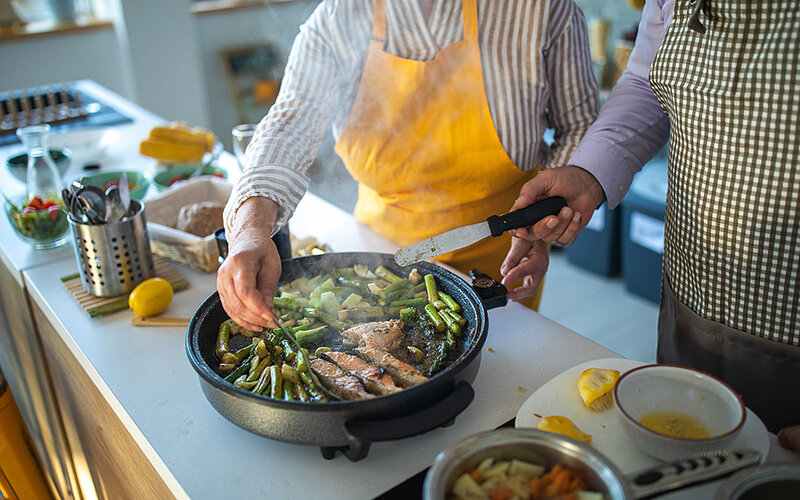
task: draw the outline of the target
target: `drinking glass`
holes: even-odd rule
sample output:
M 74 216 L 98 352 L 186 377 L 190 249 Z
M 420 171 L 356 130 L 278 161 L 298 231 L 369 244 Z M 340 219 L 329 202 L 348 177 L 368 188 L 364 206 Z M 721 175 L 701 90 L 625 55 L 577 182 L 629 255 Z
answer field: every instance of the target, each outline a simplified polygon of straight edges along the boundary
M 258 124 L 248 123 L 238 125 L 232 128 L 233 145 L 233 149 L 239 164 L 240 170 L 244 170 L 245 166 L 245 152 L 247 147 L 250 142 L 257 127 Z

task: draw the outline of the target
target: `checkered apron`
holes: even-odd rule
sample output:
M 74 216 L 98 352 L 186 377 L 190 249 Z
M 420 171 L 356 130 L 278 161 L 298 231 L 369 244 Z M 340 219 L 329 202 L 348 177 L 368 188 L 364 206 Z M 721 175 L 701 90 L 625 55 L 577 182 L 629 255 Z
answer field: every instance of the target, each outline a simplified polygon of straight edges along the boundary
M 767 378 L 792 376 L 795 385 L 800 378 L 800 155 L 800 2 L 795 0 L 676 0 L 672 22 L 650 71 L 650 85 L 670 120 L 669 179 L 665 216 L 664 277 L 659 333 L 659 360 L 695 366 L 715 373 L 730 383 L 744 372 L 758 383 L 752 387 L 736 386 L 750 406 L 746 393 L 758 391 Z M 751 373 L 751 364 L 784 363 L 786 372 Z M 800 424 L 800 402 L 796 405 L 795 424 Z M 776 403 L 763 400 L 766 408 Z

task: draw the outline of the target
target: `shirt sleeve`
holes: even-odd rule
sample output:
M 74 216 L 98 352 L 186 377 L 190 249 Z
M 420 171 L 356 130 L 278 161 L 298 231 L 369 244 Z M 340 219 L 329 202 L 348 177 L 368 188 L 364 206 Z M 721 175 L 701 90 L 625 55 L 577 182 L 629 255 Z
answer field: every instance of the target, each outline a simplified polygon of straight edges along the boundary
M 586 169 L 598 180 L 605 192 L 609 208 L 616 208 L 630 187 L 634 174 L 664 146 L 669 134 L 669 119 L 663 111 L 649 85 L 648 76 L 650 67 L 667 31 L 672 14 L 673 0 L 647 0 L 639 27 L 636 41 L 626 69 L 611 92 L 596 121 L 589 129 L 575 152 L 567 163 Z
M 548 123 L 554 130 L 553 143 L 543 156 L 543 168 L 563 165 L 575 150 L 589 127 L 597 116 L 598 98 L 597 84 L 592 71 L 592 64 L 584 16 L 579 8 L 571 2 L 554 2 L 550 28 L 553 32 L 553 40 L 545 50 L 545 61 L 550 97 L 548 103 Z
M 279 207 L 273 233 L 289 220 L 310 182 L 305 173 L 314 160 L 324 133 L 340 94 L 339 79 L 341 73 L 336 51 L 342 50 L 341 41 L 348 38 L 338 36 L 337 18 L 340 17 L 336 2 L 322 2 L 302 26 L 290 52 L 277 100 L 259 124 L 246 152 L 244 169 L 233 190 L 224 211 L 225 231 L 231 231 L 236 211 L 247 199 L 258 196 L 273 200 Z

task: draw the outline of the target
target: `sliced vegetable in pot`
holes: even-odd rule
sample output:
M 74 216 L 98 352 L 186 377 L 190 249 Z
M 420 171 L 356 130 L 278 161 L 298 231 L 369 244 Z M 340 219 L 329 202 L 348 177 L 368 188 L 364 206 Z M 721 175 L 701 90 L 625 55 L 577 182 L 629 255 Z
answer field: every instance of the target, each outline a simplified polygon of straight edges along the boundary
M 367 266 L 357 265 L 347 268 L 337 268 L 311 277 L 303 276 L 279 286 L 273 303 L 282 325 L 293 334 L 302 349 L 296 350 L 280 329 L 252 332 L 227 319 L 220 326 L 215 352 L 220 362 L 218 371 L 226 380 L 243 389 L 275 398 L 305 401 L 325 401 L 311 382 L 310 364 L 318 374 L 323 369 L 328 376 L 322 377 L 324 385 L 345 399 L 368 397 L 389 393 L 424 381 L 453 362 L 465 350 L 467 321 L 460 314 L 461 306 L 447 294 L 440 292 L 433 274 L 423 276 L 414 268 L 407 277 L 399 276 L 383 266 L 370 270 Z

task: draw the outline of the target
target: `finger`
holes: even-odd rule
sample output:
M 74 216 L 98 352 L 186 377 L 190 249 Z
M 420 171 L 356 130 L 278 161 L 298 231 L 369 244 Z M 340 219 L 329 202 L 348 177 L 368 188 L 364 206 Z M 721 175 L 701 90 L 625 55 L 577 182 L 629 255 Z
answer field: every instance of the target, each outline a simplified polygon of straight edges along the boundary
M 541 173 L 525 183 L 520 190 L 520 195 L 514 203 L 511 210 L 517 210 L 525 207 L 538 200 L 545 197 L 548 191 L 551 187 L 551 181 L 549 173 L 545 171 Z
M 245 267 L 237 270 L 234 281 L 234 292 L 247 310 L 241 314 L 250 320 L 265 324 L 268 322 L 274 323 L 274 315 L 272 311 L 272 296 L 268 297 L 269 303 L 257 286 L 257 274 L 254 269 Z
M 521 286 L 516 287 L 509 290 L 509 299 L 515 301 L 520 301 L 528 298 L 534 296 L 539 287 L 540 281 L 536 282 L 534 278 L 526 277 L 523 281 Z
M 223 308 L 230 318 L 237 324 L 248 329 L 258 331 L 264 326 L 258 323 L 248 319 L 242 312 L 246 312 L 246 308 L 231 289 L 230 282 L 226 280 L 222 280 L 218 279 L 218 289 Z
M 501 275 L 505 276 L 508 271 L 517 266 L 520 262 L 527 254 L 531 247 L 530 243 L 524 240 L 518 239 L 514 239 L 508 253 L 501 266 L 500 271 Z
M 787 427 L 779 431 L 777 436 L 779 444 L 783 447 L 789 449 L 800 449 L 800 425 L 797 426 Z
M 269 328 L 279 328 L 275 312 L 273 301 L 278 278 L 280 275 L 280 270 L 276 271 L 268 266 L 263 266 L 258 275 L 257 281 L 258 285 L 257 289 L 258 293 L 267 306 L 267 314 L 261 317 L 266 321 Z
M 225 297 L 223 307 L 231 318 L 245 328 L 259 330 L 268 324 L 261 311 L 253 308 L 252 304 L 248 304 L 243 298 L 247 292 L 247 288 L 254 285 L 252 265 L 248 264 L 246 259 L 242 259 L 238 254 L 228 258 L 220 269 L 218 277 L 218 287 L 221 297 Z M 270 314 L 268 318 L 272 318 L 270 309 L 266 309 Z
M 582 217 L 580 213 L 576 212 L 573 216 L 566 229 L 562 234 L 557 240 L 557 243 L 567 246 L 572 244 L 583 226 L 582 221 L 583 223 Z

